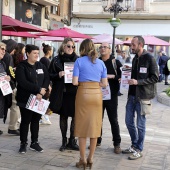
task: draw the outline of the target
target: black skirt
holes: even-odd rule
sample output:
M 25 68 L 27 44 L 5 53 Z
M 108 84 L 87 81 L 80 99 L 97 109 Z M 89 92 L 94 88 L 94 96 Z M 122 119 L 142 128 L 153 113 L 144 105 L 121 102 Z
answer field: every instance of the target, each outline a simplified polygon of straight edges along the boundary
M 57 113 L 60 115 L 64 115 L 70 117 L 74 117 L 75 115 L 75 100 L 76 94 L 70 93 L 63 93 L 63 99 L 61 108 Z

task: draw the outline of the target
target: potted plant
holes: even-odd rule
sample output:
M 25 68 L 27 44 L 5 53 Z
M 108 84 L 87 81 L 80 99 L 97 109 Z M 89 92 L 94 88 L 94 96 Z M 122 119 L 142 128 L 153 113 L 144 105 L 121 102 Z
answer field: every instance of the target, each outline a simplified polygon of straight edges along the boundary
M 107 21 L 111 24 L 112 27 L 118 27 L 120 25 L 121 21 L 119 18 L 111 18 Z
M 165 92 L 167 95 L 168 96 L 170 97 L 170 87 L 169 87 L 162 92 Z

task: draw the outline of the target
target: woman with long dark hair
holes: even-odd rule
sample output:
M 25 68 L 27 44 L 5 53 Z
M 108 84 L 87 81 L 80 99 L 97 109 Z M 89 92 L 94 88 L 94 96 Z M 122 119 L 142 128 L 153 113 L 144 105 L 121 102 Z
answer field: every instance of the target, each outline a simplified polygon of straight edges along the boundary
M 24 60 L 25 49 L 25 45 L 21 43 L 18 43 L 18 44 L 15 50 L 13 57 L 14 64 L 14 68 L 16 68 L 19 63 Z

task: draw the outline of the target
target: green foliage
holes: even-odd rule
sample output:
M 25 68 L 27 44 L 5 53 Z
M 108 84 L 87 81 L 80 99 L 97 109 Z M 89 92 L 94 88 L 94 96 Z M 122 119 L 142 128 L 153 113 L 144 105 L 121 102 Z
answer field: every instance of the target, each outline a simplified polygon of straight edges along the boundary
M 170 87 L 169 87 L 162 92 L 165 92 L 167 95 L 168 96 L 170 97 Z

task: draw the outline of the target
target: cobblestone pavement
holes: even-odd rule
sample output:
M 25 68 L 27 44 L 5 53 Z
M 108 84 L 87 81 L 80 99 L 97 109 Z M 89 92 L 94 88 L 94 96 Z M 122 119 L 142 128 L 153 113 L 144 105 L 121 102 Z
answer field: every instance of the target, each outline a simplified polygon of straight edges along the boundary
M 169 107 L 158 103 L 155 98 L 153 101 L 153 111 L 152 115 L 147 116 L 147 124 L 145 144 L 144 146 L 143 157 L 137 160 L 133 161 L 127 159 L 128 155 L 118 154 L 113 154 L 113 148 L 111 132 L 110 125 L 106 114 L 105 114 L 103 126 L 103 138 L 102 145 L 96 149 L 94 160 L 94 164 L 93 169 L 96 170 L 164 170 L 170 170 L 170 111 Z M 75 163 L 79 158 L 79 152 L 75 151 L 70 151 L 60 152 L 59 148 L 61 144 L 61 135 L 59 127 L 59 115 L 53 114 L 50 119 L 52 121 L 52 125 L 40 125 L 40 135 L 39 140 L 44 150 L 44 153 L 37 153 L 32 151 L 28 149 L 27 154 L 19 154 L 18 151 L 20 143 L 18 136 L 12 136 L 7 133 L 8 126 L 8 122 L 4 125 L 1 119 L 0 125 L 0 129 L 4 131 L 4 134 L 0 136 L 0 153 L 2 154 L 0 158 L 0 170 L 64 170 L 76 170 Z M 125 112 L 125 106 L 127 98 L 127 93 L 124 89 L 120 91 L 125 95 L 119 97 L 119 105 L 118 110 L 120 127 L 122 140 L 121 147 L 122 149 L 128 147 L 130 144 L 130 138 L 126 127 L 124 122 Z M 162 83 L 158 83 L 158 93 L 162 91 L 166 86 Z M 30 143 L 30 134 L 29 136 L 29 145 Z M 88 140 L 87 147 L 89 143 Z

